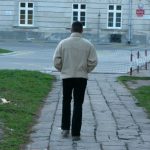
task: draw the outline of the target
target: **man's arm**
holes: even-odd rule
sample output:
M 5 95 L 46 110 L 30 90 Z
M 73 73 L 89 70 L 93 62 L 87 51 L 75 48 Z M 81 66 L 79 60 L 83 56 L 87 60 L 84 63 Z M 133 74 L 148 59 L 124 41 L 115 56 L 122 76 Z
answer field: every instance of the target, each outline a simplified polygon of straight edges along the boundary
M 61 52 L 62 46 L 60 42 L 56 48 L 53 58 L 53 62 L 55 67 L 58 71 L 61 71 L 62 67 L 62 59 Z
M 89 74 L 96 66 L 98 62 L 98 60 L 95 48 L 93 47 L 95 46 L 91 46 L 91 47 L 88 59 L 87 62 L 88 60 L 87 64 L 87 68 Z

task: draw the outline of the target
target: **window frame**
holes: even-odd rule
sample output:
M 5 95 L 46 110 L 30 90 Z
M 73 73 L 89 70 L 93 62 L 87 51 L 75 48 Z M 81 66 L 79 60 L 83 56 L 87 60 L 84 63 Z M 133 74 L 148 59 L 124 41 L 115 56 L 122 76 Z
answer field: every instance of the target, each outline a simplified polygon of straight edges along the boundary
M 107 11 L 108 9 L 107 16 L 107 28 L 110 29 L 122 29 L 122 5 L 116 4 L 109 4 L 108 7 Z M 113 15 L 112 19 L 113 21 L 113 25 L 111 26 L 109 26 L 109 18 L 110 20 L 109 14 L 112 13 Z M 121 15 L 120 20 L 120 22 L 117 22 L 117 14 L 120 14 Z M 121 6 L 121 10 L 117 10 L 118 5 L 119 6 Z M 111 10 L 109 9 L 111 5 L 112 6 L 115 7 Z M 117 28 L 117 23 L 120 23 L 120 26 L 118 27 Z
M 19 15 L 18 22 L 19 26 L 23 26 L 30 27 L 34 26 L 34 3 L 33 2 L 19 2 Z M 22 10 L 25 11 L 25 20 L 24 18 L 25 22 L 24 24 L 21 24 L 21 12 Z M 28 18 L 29 14 L 28 10 L 29 11 L 32 11 L 32 19 L 30 19 Z M 28 7 L 28 4 L 31 3 L 32 3 L 33 6 L 32 7 Z M 25 7 L 21 7 L 21 3 L 25 3 Z M 27 21 L 32 20 L 32 24 L 28 24 L 30 23 Z
M 77 19 L 77 21 L 84 22 L 82 21 L 81 21 L 81 17 L 82 17 L 81 13 L 84 12 L 85 13 L 84 18 L 85 18 L 84 23 L 85 25 L 83 25 L 83 28 L 86 28 L 86 17 L 87 8 L 87 4 L 83 3 L 73 3 L 72 6 L 72 17 L 71 22 L 72 24 L 75 20 L 74 19 L 74 12 L 78 12 Z M 76 9 L 75 10 L 74 5 L 78 5 L 78 8 Z M 81 6 L 84 5 L 85 7 L 85 9 L 82 9 Z

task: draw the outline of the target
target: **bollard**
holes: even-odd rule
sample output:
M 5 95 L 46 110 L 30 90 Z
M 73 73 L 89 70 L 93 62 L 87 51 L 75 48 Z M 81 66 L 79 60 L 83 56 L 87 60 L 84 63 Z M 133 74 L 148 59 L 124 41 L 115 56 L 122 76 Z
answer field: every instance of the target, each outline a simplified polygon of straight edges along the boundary
M 146 59 L 145 64 L 145 69 L 147 70 L 148 69 L 147 66 L 147 50 L 145 50 L 145 61 Z
M 132 68 L 133 56 L 132 52 L 131 51 L 130 60 L 131 64 L 130 69 L 130 75 L 132 75 L 133 69 Z
M 139 60 L 140 54 L 138 50 L 137 55 L 137 71 L 139 74 L 139 67 L 140 69 L 139 64 Z

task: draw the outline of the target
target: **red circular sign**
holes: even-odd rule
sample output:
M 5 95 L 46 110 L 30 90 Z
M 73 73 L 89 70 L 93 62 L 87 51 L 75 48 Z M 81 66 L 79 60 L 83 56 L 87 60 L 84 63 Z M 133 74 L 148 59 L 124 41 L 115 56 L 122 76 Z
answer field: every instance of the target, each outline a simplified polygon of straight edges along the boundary
M 137 16 L 142 17 L 144 14 L 144 9 L 136 9 L 136 12 Z

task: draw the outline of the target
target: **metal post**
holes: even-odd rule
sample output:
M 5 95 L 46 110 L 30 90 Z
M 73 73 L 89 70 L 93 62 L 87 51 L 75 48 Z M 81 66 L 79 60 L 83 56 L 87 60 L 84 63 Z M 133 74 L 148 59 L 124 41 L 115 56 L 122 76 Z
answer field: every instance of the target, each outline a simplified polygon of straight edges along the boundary
M 131 42 L 131 38 L 132 30 L 131 32 L 132 28 L 132 0 L 129 0 L 129 14 L 128 27 L 128 43 L 130 46 Z
M 147 62 L 148 64 L 147 59 L 147 50 L 145 50 L 145 67 L 146 71 L 148 69 L 147 66 Z
M 139 60 L 140 54 L 138 50 L 137 55 L 137 71 L 139 74 L 139 68 L 140 70 L 139 65 Z
M 133 59 L 133 55 L 131 50 L 130 61 L 131 64 L 130 69 L 130 75 L 132 75 L 133 69 L 132 70 Z

